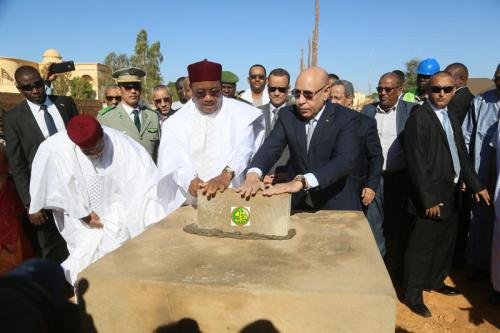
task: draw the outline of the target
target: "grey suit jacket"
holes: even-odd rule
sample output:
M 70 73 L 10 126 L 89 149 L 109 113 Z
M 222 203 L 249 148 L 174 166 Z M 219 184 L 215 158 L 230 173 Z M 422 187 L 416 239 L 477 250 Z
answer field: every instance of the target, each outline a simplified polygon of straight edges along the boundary
M 406 122 L 410 115 L 411 109 L 419 104 L 404 101 L 400 98 L 396 111 L 396 122 L 397 132 L 399 136 L 404 129 Z M 375 119 L 376 109 L 379 103 L 375 102 L 364 106 L 360 112 Z
M 286 147 L 278 161 L 275 163 L 269 172 L 269 174 L 273 174 L 277 172 L 282 173 L 286 173 L 286 166 L 290 157 L 289 149 L 290 148 Z M 270 103 L 268 103 L 257 108 L 262 110 L 264 115 L 265 125 L 265 137 L 267 138 L 272 131 L 273 127 L 271 123 L 270 108 Z M 291 104 L 287 103 L 278 111 L 278 117 L 284 108 Z

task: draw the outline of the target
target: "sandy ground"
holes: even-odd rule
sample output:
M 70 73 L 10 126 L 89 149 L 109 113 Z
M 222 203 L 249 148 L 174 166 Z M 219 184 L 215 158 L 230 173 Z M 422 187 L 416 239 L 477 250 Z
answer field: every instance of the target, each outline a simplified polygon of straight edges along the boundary
M 488 303 L 488 298 L 490 294 L 489 284 L 487 279 L 477 282 L 471 282 L 466 279 L 462 272 L 455 272 L 446 280 L 446 284 L 457 287 L 463 294 L 456 296 L 447 296 L 436 293 L 427 292 L 423 294 L 425 303 L 433 315 L 431 318 L 425 319 L 413 313 L 403 304 L 398 302 L 396 308 L 397 313 L 396 318 L 396 333 L 415 332 L 451 332 L 455 333 L 470 332 L 500 332 L 500 305 L 492 305 Z

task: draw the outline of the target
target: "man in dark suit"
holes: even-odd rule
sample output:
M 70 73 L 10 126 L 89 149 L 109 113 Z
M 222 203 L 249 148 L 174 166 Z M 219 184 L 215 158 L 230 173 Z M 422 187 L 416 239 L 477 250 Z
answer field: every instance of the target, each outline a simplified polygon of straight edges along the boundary
M 354 111 L 337 104 L 331 104 L 328 100 L 330 93 L 327 72 L 317 66 L 302 71 L 298 77 L 292 94 L 296 100 L 296 105 L 288 107 L 279 114 L 276 124 L 269 136 L 253 158 L 244 183 L 237 191 L 247 198 L 256 194 L 258 190 L 263 190 L 263 194 L 269 196 L 282 193 L 292 193 L 292 207 L 302 209 L 353 210 L 360 210 L 361 206 L 355 189 L 351 183 L 347 181 L 359 152 L 359 141 L 357 130 L 359 115 Z M 261 179 L 276 162 L 287 145 L 290 151 L 290 158 L 287 172 L 292 181 L 274 185 L 266 189 Z
M 360 114 L 357 134 L 361 143 L 360 147 L 361 151 L 355 164 L 355 168 L 349 179 L 354 185 L 362 203 L 363 210 L 369 223 L 376 242 L 382 257 L 385 257 L 385 243 L 382 226 L 382 220 L 375 218 L 368 213 L 368 209 L 375 197 L 376 192 L 378 192 L 383 163 L 384 162 L 380 141 L 377 130 L 377 124 L 374 118 Z M 344 80 L 337 80 L 331 86 L 331 100 L 333 104 L 337 103 L 348 108 L 352 108 L 354 97 L 354 88 L 351 82 Z
M 431 313 L 423 302 L 423 290 L 432 290 L 447 295 L 455 295 L 459 292 L 454 288 L 445 285 L 444 281 L 448 274 L 451 266 L 456 236 L 460 189 L 463 181 L 479 202 L 481 198 L 490 206 L 490 198 L 488 192 L 480 182 L 469 160 L 459 122 L 447 109 L 455 91 L 453 78 L 446 72 L 439 72 L 431 77 L 427 91 L 429 100 L 415 110 L 407 121 L 404 134 L 405 151 L 407 158 L 411 184 L 407 211 L 412 215 L 412 226 L 406 251 L 404 279 L 405 289 L 405 301 L 412 311 L 424 317 L 430 317 Z
M 72 98 L 63 96 L 48 96 L 45 92 L 45 83 L 37 69 L 29 66 L 20 66 L 15 73 L 16 85 L 19 91 L 26 99 L 11 110 L 5 114 L 4 124 L 7 153 L 13 179 L 20 198 L 25 206 L 29 207 L 30 201 L 29 188 L 32 162 L 39 145 L 48 137 L 64 129 L 66 125 L 72 117 L 78 114 L 76 106 Z M 68 254 L 65 242 L 58 232 L 51 211 L 44 210 L 29 215 L 28 232 L 36 240 L 32 239 L 34 247 L 41 257 L 52 259 L 60 263 L 65 260 Z
M 377 129 L 381 144 L 384 159 L 382 172 L 382 176 L 379 180 L 380 184 L 373 201 L 366 210 L 367 218 L 371 220 L 373 225 L 381 228 L 376 233 L 383 233 L 385 238 L 385 260 L 395 286 L 398 290 L 402 281 L 403 273 L 404 250 L 408 231 L 408 217 L 406 213 L 407 181 L 408 176 L 402 141 L 404 127 L 412 109 L 416 104 L 401 100 L 403 81 L 397 73 L 390 72 L 382 75 L 379 80 L 377 88 L 379 102 L 367 105 L 362 109 L 361 113 L 375 119 L 377 124 Z
M 259 107 L 263 112 L 265 123 L 265 137 L 267 138 L 273 129 L 279 114 L 288 104 L 289 91 L 290 87 L 290 76 L 288 72 L 280 67 L 271 71 L 268 77 L 268 84 L 267 88 L 269 93 L 270 102 Z M 289 180 L 286 176 L 286 165 L 289 159 L 290 155 L 288 148 L 285 148 L 280 158 L 269 171 L 270 175 L 265 177 L 264 183 L 271 183 L 284 182 Z
M 466 116 L 470 106 L 472 100 L 474 96 L 470 91 L 467 86 L 468 76 L 468 69 L 464 64 L 460 63 L 452 63 L 446 67 L 445 72 L 449 73 L 454 79 L 454 84 L 456 91 L 448 106 L 448 109 L 450 113 L 455 115 L 456 119 L 458 119 L 461 126 Z

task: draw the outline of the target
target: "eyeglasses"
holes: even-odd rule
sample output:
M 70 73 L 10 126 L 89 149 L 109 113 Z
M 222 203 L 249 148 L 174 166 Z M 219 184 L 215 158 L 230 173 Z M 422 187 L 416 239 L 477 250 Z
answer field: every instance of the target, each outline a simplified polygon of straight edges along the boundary
M 268 91 L 271 93 L 277 90 L 281 93 L 286 93 L 288 89 L 287 87 L 276 87 L 268 86 Z
M 122 87 L 127 90 L 135 89 L 136 90 L 141 90 L 141 84 L 139 83 L 122 83 L 118 85 L 121 87 Z
M 113 101 L 114 100 L 118 101 L 119 102 L 121 101 L 122 97 L 120 96 L 105 96 L 105 99 L 109 102 Z
M 299 99 L 302 94 L 306 100 L 311 100 L 321 91 L 326 87 L 330 85 L 328 84 L 319 89 L 319 90 L 312 92 L 314 91 L 303 90 L 293 89 L 291 93 L 292 95 L 295 99 Z
M 171 103 L 171 97 L 162 97 L 164 98 L 154 99 L 154 103 L 156 104 L 160 104 L 163 100 L 164 103 Z
M 41 79 L 39 80 L 29 84 L 22 85 L 18 85 L 17 88 L 24 91 L 30 91 L 34 89 L 38 89 L 42 87 L 43 87 L 44 83 L 43 79 Z
M 376 89 L 378 93 L 382 93 L 384 91 L 388 94 L 389 94 L 395 89 L 400 88 L 398 87 L 383 87 L 380 86 L 376 87 Z
M 195 96 L 199 99 L 200 99 L 204 98 L 207 94 L 213 97 L 219 97 L 221 93 L 221 90 L 219 89 L 211 89 L 209 90 L 196 90 L 193 92 Z
M 259 74 L 251 74 L 250 77 L 252 80 L 261 79 L 259 80 L 263 80 L 267 77 L 265 75 Z
M 430 89 L 432 93 L 440 93 L 442 91 L 447 94 L 451 93 L 453 91 L 454 87 L 455 86 L 443 86 L 445 87 L 437 86 L 431 86 Z

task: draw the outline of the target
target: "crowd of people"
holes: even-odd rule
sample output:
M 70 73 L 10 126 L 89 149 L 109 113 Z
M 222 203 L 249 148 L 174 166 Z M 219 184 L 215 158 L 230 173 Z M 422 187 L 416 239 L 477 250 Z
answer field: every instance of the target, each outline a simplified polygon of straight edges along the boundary
M 300 72 L 292 89 L 292 79 L 286 69 L 276 68 L 269 72 L 260 64 L 251 66 L 248 73 L 249 89 L 237 94 L 238 76 L 207 59 L 187 66 L 187 75 L 176 80 L 177 102 L 167 85 L 157 85 L 152 92 L 152 107 L 141 99 L 143 71 L 137 68 L 123 68 L 112 73 L 117 83 L 106 88 L 103 102 L 108 105 L 97 112 L 97 118 L 79 114 L 71 97 L 48 95 L 46 83 L 51 72 L 42 77 L 34 67 L 20 66 L 15 73 L 16 86 L 26 100 L 4 114 L 5 148 L 0 149 L 0 194 L 17 192 L 19 201 L 0 196 L 0 212 L 11 206 L 0 227 L 6 230 L 17 227 L 28 235 L 37 256 L 54 260 L 62 266 L 68 283 L 74 285 L 81 270 L 183 205 L 196 205 L 198 195 L 213 197 L 231 187 L 250 201 L 260 190 L 265 197 L 291 192 L 293 210 L 363 210 L 398 294 L 413 312 L 424 317 L 432 316 L 423 299 L 424 290 L 452 296 L 460 291 L 444 283 L 453 264 L 465 266 L 473 279 L 490 272 L 493 288 L 491 301 L 500 305 L 500 211 L 496 165 L 500 158 L 495 149 L 500 142 L 498 126 L 500 106 L 500 65 L 495 69 L 493 78 L 496 88 L 474 97 L 467 88 L 468 68 L 460 63 L 449 64 L 443 71 L 436 59 L 424 59 L 417 67 L 417 87 L 403 92 L 404 73 L 398 70 L 382 74 L 377 85 L 378 101 L 364 106 L 360 112 L 353 110 L 354 90 L 353 84 L 319 67 L 311 67 Z M 1 232 L 0 245 L 12 247 L 12 233 Z M 23 228 L 14 222 L 21 219 Z

